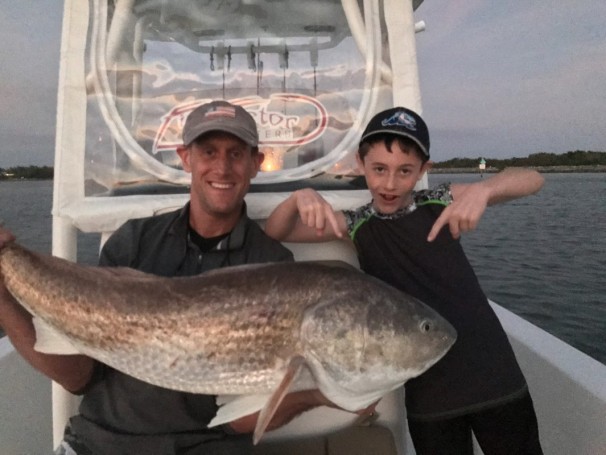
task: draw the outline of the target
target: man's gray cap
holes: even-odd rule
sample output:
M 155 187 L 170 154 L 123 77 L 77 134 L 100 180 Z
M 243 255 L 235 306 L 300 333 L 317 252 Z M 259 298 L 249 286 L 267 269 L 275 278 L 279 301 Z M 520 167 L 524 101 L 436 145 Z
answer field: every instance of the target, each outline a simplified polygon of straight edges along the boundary
M 202 105 L 193 110 L 188 116 L 186 120 L 182 135 L 184 145 L 188 146 L 199 137 L 204 134 L 213 131 L 220 131 L 229 133 L 239 138 L 252 147 L 257 147 L 259 141 L 257 127 L 255 120 L 245 109 L 240 106 L 232 104 L 226 101 L 219 100 Z

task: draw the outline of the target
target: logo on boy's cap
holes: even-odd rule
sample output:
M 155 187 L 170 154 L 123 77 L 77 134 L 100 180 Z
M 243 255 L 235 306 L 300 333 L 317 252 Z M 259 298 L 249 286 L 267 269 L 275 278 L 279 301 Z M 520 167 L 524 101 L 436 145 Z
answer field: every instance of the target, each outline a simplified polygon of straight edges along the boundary
M 411 130 L 416 131 L 416 122 L 414 118 L 410 115 L 403 111 L 399 111 L 390 117 L 382 121 L 381 124 L 384 126 L 392 126 L 396 125 L 403 126 Z
M 418 114 L 411 110 L 403 107 L 396 107 L 377 113 L 370 121 L 361 137 L 360 144 L 367 142 L 369 138 L 379 135 L 394 135 L 408 138 L 416 144 L 421 152 L 428 158 L 430 145 L 429 134 L 427 126 L 423 120 Z

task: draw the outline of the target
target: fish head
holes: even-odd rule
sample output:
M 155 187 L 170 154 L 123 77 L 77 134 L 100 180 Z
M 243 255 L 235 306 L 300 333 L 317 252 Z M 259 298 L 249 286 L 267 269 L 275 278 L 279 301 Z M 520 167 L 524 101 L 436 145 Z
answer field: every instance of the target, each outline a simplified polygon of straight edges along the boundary
M 333 300 L 308 310 L 302 329 L 302 339 L 306 350 L 305 357 L 319 388 L 328 398 L 341 407 L 353 411 L 367 406 L 406 381 L 423 373 L 443 357 L 456 340 L 456 331 L 443 317 L 422 302 L 380 282 L 379 286 L 371 286 L 371 291 L 352 294 L 349 300 Z
M 416 298 L 393 289 L 393 298 L 370 303 L 368 307 L 367 325 L 363 355 L 363 364 L 372 365 L 385 372 L 384 379 L 392 377 L 402 382 L 422 374 L 442 358 L 456 341 L 457 334 L 453 326 L 434 310 Z

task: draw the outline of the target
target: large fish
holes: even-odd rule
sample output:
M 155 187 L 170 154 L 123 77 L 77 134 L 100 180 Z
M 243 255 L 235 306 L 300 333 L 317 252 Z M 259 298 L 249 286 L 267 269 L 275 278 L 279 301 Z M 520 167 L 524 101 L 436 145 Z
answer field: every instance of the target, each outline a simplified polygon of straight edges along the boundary
M 218 395 L 265 395 L 254 439 L 259 440 L 283 396 L 290 391 L 318 388 L 332 402 L 349 411 L 363 409 L 408 380 L 424 372 L 441 358 L 455 341 L 456 333 L 450 324 L 423 303 L 355 269 L 314 263 L 282 263 L 231 267 L 212 271 L 194 277 L 164 278 L 125 268 L 107 268 L 84 266 L 54 257 L 35 254 L 13 243 L 0 251 L 0 272 L 9 291 L 44 326 L 61 335 L 76 350 L 138 379 L 166 388 L 195 393 Z M 217 424 L 237 416 L 237 404 L 229 403 L 212 423 Z M 43 352 L 68 353 L 49 346 L 39 330 L 37 348 Z

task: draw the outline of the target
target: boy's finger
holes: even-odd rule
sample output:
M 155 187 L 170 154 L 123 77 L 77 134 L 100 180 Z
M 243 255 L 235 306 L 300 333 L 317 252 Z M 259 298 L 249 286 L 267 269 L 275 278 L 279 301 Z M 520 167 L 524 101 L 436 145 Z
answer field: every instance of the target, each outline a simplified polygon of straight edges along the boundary
M 451 234 L 454 239 L 458 239 L 460 237 L 461 231 L 461 227 L 458 220 L 455 220 L 451 222 L 450 221 L 449 226 Z
M 325 224 L 325 216 L 323 211 L 322 210 L 318 210 L 315 215 L 315 226 L 317 230 L 322 232 L 324 230 Z
M 337 236 L 337 237 L 342 238 L 343 234 L 340 229 L 339 226 L 336 215 L 335 214 L 332 210 L 333 209 L 329 209 L 327 216 L 329 222 L 332 227 L 334 232 Z
M 446 218 L 444 211 L 437 220 L 436 220 L 429 233 L 427 239 L 428 242 L 432 242 L 436 238 L 440 231 L 444 226 L 447 222 L 447 216 Z
M 314 210 L 310 207 L 306 207 L 302 214 L 301 215 L 301 219 L 305 225 L 311 228 L 315 228 L 316 226 L 316 218 Z

